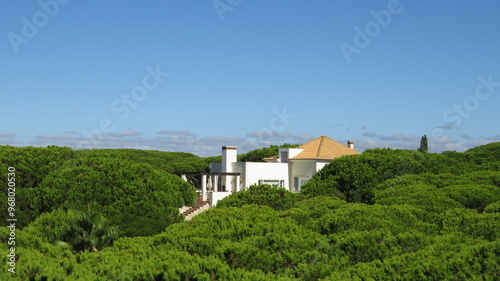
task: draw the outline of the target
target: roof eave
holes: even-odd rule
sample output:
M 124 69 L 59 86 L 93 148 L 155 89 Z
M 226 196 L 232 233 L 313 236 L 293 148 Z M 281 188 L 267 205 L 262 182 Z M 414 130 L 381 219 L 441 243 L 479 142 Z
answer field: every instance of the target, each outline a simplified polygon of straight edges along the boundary
M 323 158 L 291 158 L 288 160 L 315 160 L 330 161 L 336 158 L 327 159 Z

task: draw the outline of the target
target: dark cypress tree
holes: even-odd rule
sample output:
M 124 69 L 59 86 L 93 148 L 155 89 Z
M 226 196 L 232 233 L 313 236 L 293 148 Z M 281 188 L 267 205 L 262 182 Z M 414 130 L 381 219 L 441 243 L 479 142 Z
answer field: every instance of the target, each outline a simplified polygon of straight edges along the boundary
M 418 151 L 423 152 L 428 152 L 428 140 L 426 135 L 425 135 L 421 137 L 420 147 L 419 147 Z

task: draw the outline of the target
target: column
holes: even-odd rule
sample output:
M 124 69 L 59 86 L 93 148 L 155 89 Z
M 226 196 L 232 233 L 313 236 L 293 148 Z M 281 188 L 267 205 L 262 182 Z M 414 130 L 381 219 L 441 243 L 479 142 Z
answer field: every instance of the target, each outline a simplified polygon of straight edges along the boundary
M 236 180 L 235 191 L 238 192 L 240 191 L 240 175 L 237 175 L 235 176 Z
M 214 186 L 213 191 L 216 192 L 218 191 L 218 179 L 219 175 L 217 174 L 215 174 L 213 175 L 214 179 Z
M 203 174 L 201 177 L 201 190 L 202 200 L 205 201 L 207 200 L 207 175 Z

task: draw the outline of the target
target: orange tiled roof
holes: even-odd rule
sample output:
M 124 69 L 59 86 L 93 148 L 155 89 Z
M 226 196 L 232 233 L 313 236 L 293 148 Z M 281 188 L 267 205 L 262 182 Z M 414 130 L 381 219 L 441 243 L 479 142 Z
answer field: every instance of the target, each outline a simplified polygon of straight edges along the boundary
M 298 154 L 290 159 L 294 160 L 301 159 L 320 159 L 329 160 L 343 156 L 348 155 L 361 154 L 347 146 L 325 136 L 320 137 L 315 139 L 298 147 L 299 148 L 304 150 Z
M 265 158 L 262 159 L 265 161 L 278 161 L 279 157 L 277 154 L 276 156 Z

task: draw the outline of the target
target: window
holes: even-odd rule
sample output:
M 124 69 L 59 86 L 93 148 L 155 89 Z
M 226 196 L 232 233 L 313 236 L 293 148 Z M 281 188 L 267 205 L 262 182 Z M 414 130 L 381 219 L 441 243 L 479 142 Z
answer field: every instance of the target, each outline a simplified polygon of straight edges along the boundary
M 306 182 L 307 184 L 308 179 L 301 179 L 300 182 L 300 187 L 304 185 Z
M 300 192 L 301 188 L 309 179 L 310 178 L 304 177 L 294 177 L 294 191 L 296 192 Z
M 287 163 L 288 155 L 288 151 L 281 151 L 280 154 L 280 162 L 283 163 Z
M 259 180 L 258 183 L 261 184 L 266 184 L 279 187 L 284 187 L 284 180 Z

